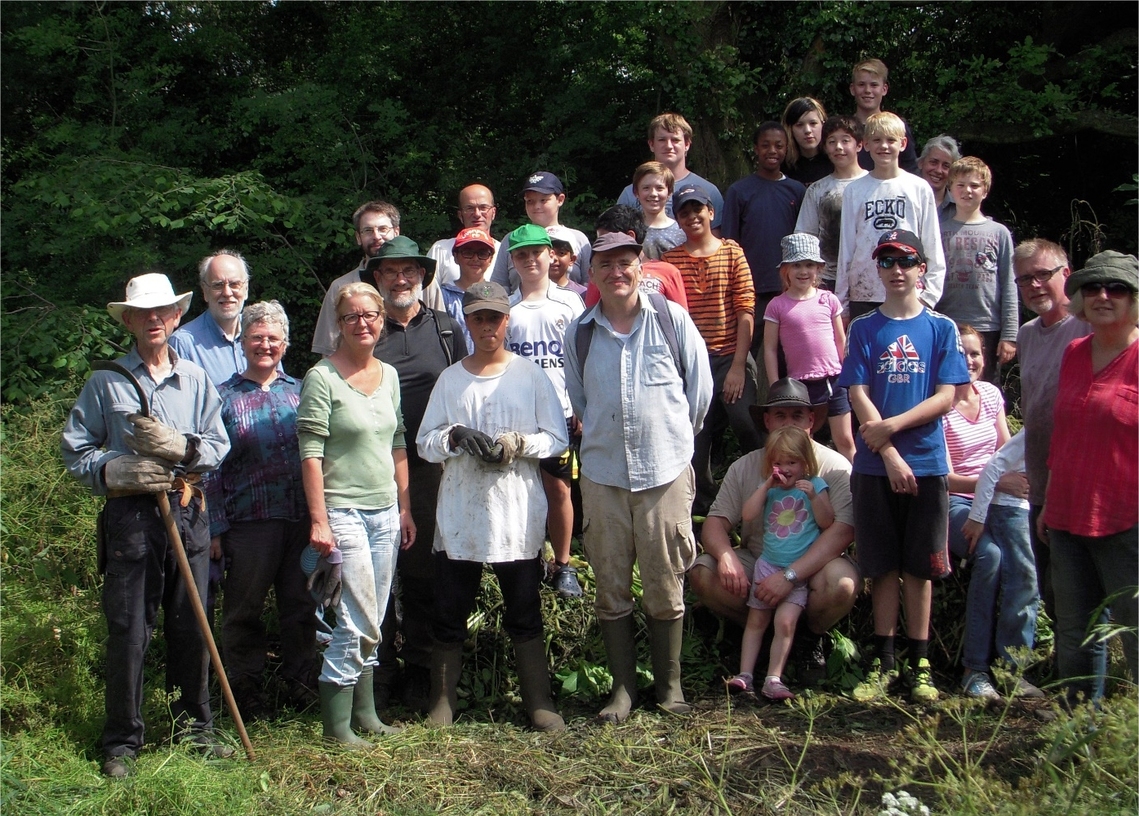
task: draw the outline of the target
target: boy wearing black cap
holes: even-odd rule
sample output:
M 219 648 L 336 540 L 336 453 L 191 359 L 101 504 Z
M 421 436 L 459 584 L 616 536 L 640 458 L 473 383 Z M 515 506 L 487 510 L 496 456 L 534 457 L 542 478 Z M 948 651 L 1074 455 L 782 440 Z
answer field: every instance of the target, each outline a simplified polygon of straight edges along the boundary
M 871 579 L 876 648 L 865 679 L 853 692 L 854 699 L 866 702 L 883 696 L 899 675 L 895 667 L 894 642 L 900 601 L 905 604 L 910 668 L 910 694 L 917 703 L 937 700 L 927 655 L 932 579 L 944 577 L 950 570 L 947 546 L 948 502 L 947 482 L 948 462 L 940 418 L 952 408 L 956 387 L 970 382 L 956 326 L 951 320 L 930 310 L 918 299 L 917 284 L 926 269 L 925 249 L 917 236 L 907 230 L 883 232 L 873 253 L 886 300 L 874 310 L 852 321 L 839 385 L 848 388 L 851 403 L 860 421 L 851 481 L 861 574 Z
M 564 452 L 569 442 L 555 387 L 540 368 L 506 350 L 510 305 L 506 290 L 493 282 L 479 282 L 466 289 L 462 306 L 476 350 L 444 371 L 435 385 L 416 439 L 420 456 L 443 465 L 434 548 L 436 588 L 432 621 L 433 647 L 429 722 L 449 726 L 455 715 L 468 617 L 475 604 L 484 563 L 492 565 L 505 601 L 504 625 L 514 644 L 521 694 L 535 731 L 561 731 L 565 725 L 551 699 L 540 602 L 541 554 L 546 522 L 546 503 L 538 460 Z
M 559 222 L 559 213 L 566 200 L 564 185 L 557 176 L 547 171 L 539 171 L 530 175 L 526 180 L 522 193 L 528 218 L 534 224 L 546 229 L 554 237 L 570 241 L 578 258 L 570 269 L 570 279 L 581 284 L 586 284 L 590 258 L 590 245 L 588 237 L 583 232 L 562 226 Z M 510 256 L 510 236 L 502 242 L 502 251 L 498 252 L 491 280 L 501 285 L 509 292 L 513 292 L 519 286 L 519 279 Z

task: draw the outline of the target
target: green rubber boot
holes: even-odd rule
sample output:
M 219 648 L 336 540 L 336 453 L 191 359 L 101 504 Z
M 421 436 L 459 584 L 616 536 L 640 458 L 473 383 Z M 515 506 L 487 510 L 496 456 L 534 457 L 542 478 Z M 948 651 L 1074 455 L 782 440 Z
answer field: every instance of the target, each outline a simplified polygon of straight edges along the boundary
M 610 621 L 603 620 L 599 621 L 607 656 L 607 663 L 613 679 L 612 692 L 607 704 L 597 715 L 598 721 L 615 724 L 622 722 L 628 717 L 637 700 L 637 682 L 635 628 L 633 616 L 629 615 L 619 619 Z
M 354 750 L 367 749 L 371 744 L 353 733 L 350 726 L 355 686 L 338 686 L 332 683 L 318 682 L 319 690 L 324 740 L 340 743 L 343 747 Z
M 380 719 L 375 708 L 373 678 L 374 680 L 374 667 L 368 666 L 363 669 L 354 688 L 351 712 L 351 724 L 353 728 L 361 732 L 379 735 L 389 735 L 398 733 L 403 729 L 384 724 Z
M 648 618 L 647 623 L 649 631 L 654 682 L 658 704 L 661 709 L 673 714 L 681 715 L 690 713 L 692 708 L 685 702 L 681 685 L 681 670 L 680 659 L 683 637 L 683 616 L 674 620 L 663 620 Z

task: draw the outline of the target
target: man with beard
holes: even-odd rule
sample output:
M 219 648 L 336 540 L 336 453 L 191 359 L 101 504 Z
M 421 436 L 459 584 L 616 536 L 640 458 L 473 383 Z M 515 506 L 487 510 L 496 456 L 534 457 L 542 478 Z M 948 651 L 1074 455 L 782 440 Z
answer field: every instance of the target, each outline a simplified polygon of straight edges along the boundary
M 403 418 L 408 438 L 415 439 L 432 390 L 441 371 L 468 354 L 461 326 L 444 310 L 430 307 L 423 301 L 424 288 L 434 286 L 436 261 L 420 253 L 419 246 L 407 236 L 393 236 L 366 262 L 365 273 L 384 298 L 385 326 L 374 355 L 395 368 L 399 377 Z M 402 609 L 398 624 L 403 636 L 403 701 L 409 708 L 425 710 L 429 690 L 432 643 L 429 625 L 433 608 L 434 571 L 431 552 L 435 535 L 437 498 L 442 472 L 441 465 L 423 460 L 413 445 L 407 451 L 412 514 L 418 531 L 414 545 L 399 552 L 397 564 L 398 592 Z M 382 708 L 390 696 L 397 668 L 393 645 L 398 617 L 390 607 L 384 619 L 378 669 L 375 675 L 377 708 Z
M 375 257 L 385 243 L 398 236 L 400 231 L 400 212 L 393 204 L 380 200 L 366 202 L 352 215 L 356 242 L 364 252 L 364 256 L 356 268 L 335 280 L 327 289 L 317 321 L 312 346 L 313 353 L 327 356 L 334 351 L 338 334 L 335 305 L 337 295 L 342 287 L 353 282 L 372 283 L 372 274 L 365 269 L 369 260 Z M 434 308 L 443 309 L 444 305 L 439 287 L 430 282 L 424 300 Z
M 249 270 L 244 258 L 237 252 L 230 250 L 221 250 L 202 259 L 199 265 L 199 281 L 208 310 L 174 332 L 170 338 L 170 346 L 180 358 L 192 361 L 204 369 L 216 388 L 235 374 L 246 369 L 246 359 L 240 340 L 242 310 L 248 296 Z

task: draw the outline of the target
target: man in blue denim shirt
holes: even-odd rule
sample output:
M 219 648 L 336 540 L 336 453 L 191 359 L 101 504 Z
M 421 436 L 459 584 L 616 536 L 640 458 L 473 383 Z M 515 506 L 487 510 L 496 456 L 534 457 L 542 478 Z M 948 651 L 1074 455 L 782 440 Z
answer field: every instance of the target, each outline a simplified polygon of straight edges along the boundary
M 693 441 L 711 404 L 712 380 L 705 343 L 685 310 L 660 298 L 653 301 L 639 291 L 641 246 L 626 233 L 606 233 L 594 241 L 590 275 L 602 299 L 569 326 L 566 337 L 566 385 L 575 414 L 582 420 L 581 472 L 584 547 L 596 577 L 596 607 L 613 679 L 613 695 L 597 717 L 604 722 L 622 722 L 636 701 L 637 686 L 631 582 L 634 562 L 639 562 L 645 613 L 650 633 L 654 679 L 659 705 L 673 714 L 689 711 L 681 690 L 679 660 L 684 614 L 683 579 L 696 554 L 690 515 L 694 492 Z M 577 333 L 590 332 L 580 358 Z M 655 303 L 670 311 L 660 316 Z
M 181 358 L 195 363 L 204 369 L 215 387 L 219 387 L 233 376 L 246 369 L 246 359 L 241 343 L 242 310 L 248 296 L 249 270 L 244 258 L 236 251 L 223 250 L 202 259 L 199 265 L 199 280 L 207 310 L 174 332 L 170 339 L 170 345 Z

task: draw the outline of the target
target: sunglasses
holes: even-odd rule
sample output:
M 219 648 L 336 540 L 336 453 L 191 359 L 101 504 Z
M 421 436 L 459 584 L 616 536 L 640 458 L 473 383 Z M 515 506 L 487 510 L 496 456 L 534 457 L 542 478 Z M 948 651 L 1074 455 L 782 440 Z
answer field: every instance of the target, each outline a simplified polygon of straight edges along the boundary
M 887 270 L 892 269 L 896 263 L 901 269 L 910 269 L 922 263 L 921 259 L 916 256 L 910 255 L 905 256 L 880 256 L 877 260 L 877 266 L 882 269 Z
M 1096 297 L 1102 289 L 1106 291 L 1107 295 L 1112 298 L 1122 298 L 1132 294 L 1133 290 L 1126 283 L 1112 281 L 1114 282 L 1091 282 L 1081 285 L 1080 290 L 1085 297 Z

